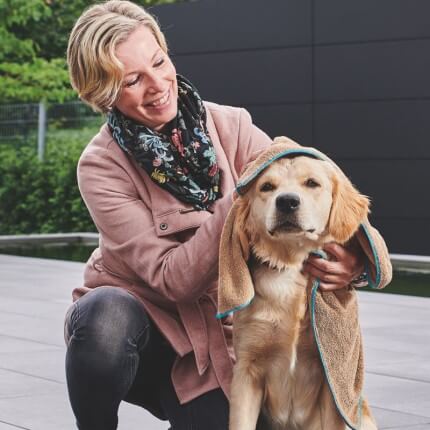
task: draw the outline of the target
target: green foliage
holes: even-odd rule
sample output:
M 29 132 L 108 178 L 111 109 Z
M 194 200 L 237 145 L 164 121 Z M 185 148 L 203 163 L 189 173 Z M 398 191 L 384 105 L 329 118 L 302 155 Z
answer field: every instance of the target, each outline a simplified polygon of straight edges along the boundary
M 16 60 L 23 59 L 31 59 L 34 55 L 34 46 L 32 40 L 21 40 L 17 38 L 14 34 L 8 32 L 5 27 L 0 26 L 0 61 L 5 61 L 7 57 L 12 58 L 16 58 Z
M 23 103 L 44 100 L 61 102 L 76 99 L 76 95 L 70 86 L 65 59 L 68 37 L 75 22 L 82 12 L 96 1 L 92 0 L 0 0 L 0 88 L 2 88 L 0 103 Z M 135 2 L 146 7 L 164 3 L 172 3 L 176 0 L 138 0 Z
M 94 225 L 80 196 L 76 179 L 76 165 L 84 146 L 96 132 L 93 128 L 75 131 L 59 131 L 48 136 L 46 159 L 43 163 L 38 161 L 35 147 L 24 146 L 16 148 L 10 145 L 0 145 L 0 214 L 0 234 L 21 234 L 89 231 L 95 231 Z
M 51 14 L 51 11 L 43 0 L 0 0 L 0 62 L 18 62 L 31 60 L 36 54 L 36 47 L 31 37 L 22 37 L 19 30 L 24 28 L 32 22 L 37 22 Z
M 96 2 L 93 0 L 48 0 L 47 5 L 51 14 L 43 16 L 40 20 L 36 20 L 20 30 L 23 37 L 27 38 L 31 37 L 34 41 L 37 47 L 39 56 L 48 60 L 55 58 L 65 58 L 68 39 L 69 35 L 76 20 L 85 9 Z
M 2 90 L 1 103 L 16 102 L 37 102 L 43 99 L 51 101 L 63 101 L 72 99 L 76 97 L 70 86 L 65 62 L 62 58 L 49 61 L 38 56 L 39 48 L 34 34 L 28 32 L 29 29 L 41 24 L 52 17 L 52 11 L 47 2 L 43 0 L 0 0 L 0 86 Z M 43 33 L 43 27 L 38 30 Z M 51 36 L 55 39 L 53 32 Z
M 62 102 L 75 99 L 75 93 L 70 85 L 65 60 L 59 59 L 53 59 L 49 61 L 41 58 L 36 58 L 31 61 L 22 64 L 12 63 L 6 63 L 0 64 L 0 86 L 2 89 L 2 95 L 1 100 L 4 103 L 23 102 L 38 102 L 41 100 L 56 102 Z
M 21 29 L 21 33 L 24 37 L 33 39 L 38 49 L 38 55 L 46 59 L 59 58 L 64 58 L 69 35 L 75 22 L 85 9 L 97 2 L 94 0 L 51 0 L 46 2 L 50 10 L 50 14 L 45 15 L 39 19 L 33 21 Z M 139 4 L 146 8 L 159 4 L 174 3 L 176 0 L 135 0 L 135 3 Z

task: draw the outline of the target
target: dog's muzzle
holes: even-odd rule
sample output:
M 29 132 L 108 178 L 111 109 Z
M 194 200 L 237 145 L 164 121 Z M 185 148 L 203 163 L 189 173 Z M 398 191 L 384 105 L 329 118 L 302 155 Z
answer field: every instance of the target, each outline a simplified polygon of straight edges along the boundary
M 275 201 L 276 213 L 276 220 L 274 224 L 270 230 L 269 229 L 269 234 L 272 235 L 276 232 L 298 232 L 303 231 L 297 219 L 297 212 L 300 206 L 300 199 L 299 195 L 292 193 L 284 193 L 277 196 Z

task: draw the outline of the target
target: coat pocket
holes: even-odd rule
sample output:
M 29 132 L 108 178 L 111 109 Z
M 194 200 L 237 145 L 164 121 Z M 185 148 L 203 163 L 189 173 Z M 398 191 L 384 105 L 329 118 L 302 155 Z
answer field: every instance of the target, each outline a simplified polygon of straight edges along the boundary
M 191 229 L 196 229 L 211 216 L 211 213 L 207 211 L 198 211 L 192 208 L 176 208 L 163 213 L 154 214 L 154 221 L 156 232 L 159 237 L 166 236 L 182 232 Z

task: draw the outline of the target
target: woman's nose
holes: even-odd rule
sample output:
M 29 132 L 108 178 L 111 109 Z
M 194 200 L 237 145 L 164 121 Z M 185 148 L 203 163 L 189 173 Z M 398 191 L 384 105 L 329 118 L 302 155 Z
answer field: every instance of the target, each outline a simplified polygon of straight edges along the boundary
M 155 93 L 158 92 L 165 90 L 163 82 L 164 80 L 162 75 L 158 72 L 147 73 L 146 79 L 148 84 L 148 90 L 149 90 Z

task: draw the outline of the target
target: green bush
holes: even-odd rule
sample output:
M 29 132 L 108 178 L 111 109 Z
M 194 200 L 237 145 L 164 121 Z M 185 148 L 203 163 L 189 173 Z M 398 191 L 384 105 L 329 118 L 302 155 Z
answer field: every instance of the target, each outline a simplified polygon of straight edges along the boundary
M 32 103 L 44 100 L 54 102 L 63 102 L 72 100 L 76 100 L 76 94 L 70 84 L 65 59 L 53 59 L 49 61 L 41 58 L 36 58 L 31 61 L 20 63 L 0 63 L 0 87 L 2 88 L 1 103 Z
M 76 178 L 76 168 L 79 157 L 84 147 L 95 133 L 95 129 L 85 129 L 76 131 L 64 130 L 50 133 L 47 140 L 47 151 L 43 162 L 38 161 L 35 145 L 17 147 L 10 145 L 0 145 L 0 234 L 56 233 L 61 232 L 96 231 L 94 225 L 80 196 Z

